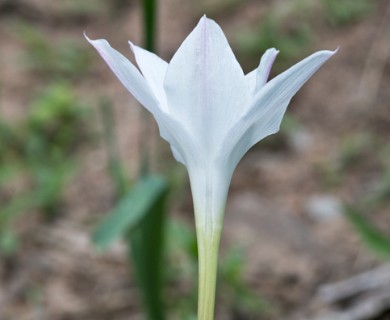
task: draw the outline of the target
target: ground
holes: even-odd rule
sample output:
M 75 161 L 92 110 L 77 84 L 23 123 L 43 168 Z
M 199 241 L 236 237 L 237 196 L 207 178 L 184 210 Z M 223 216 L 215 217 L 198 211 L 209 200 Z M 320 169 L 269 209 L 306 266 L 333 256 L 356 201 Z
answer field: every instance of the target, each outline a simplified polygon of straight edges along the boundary
M 291 126 L 285 126 L 281 133 L 257 144 L 244 158 L 234 174 L 230 191 L 222 240 L 222 256 L 236 245 L 244 249 L 244 283 L 269 304 L 268 312 L 255 317 L 232 315 L 224 304 L 217 307 L 217 319 L 313 319 L 330 308 L 317 296 L 320 285 L 341 280 L 381 264 L 381 260 L 369 250 L 343 214 L 343 204 L 355 204 L 379 189 L 389 166 L 387 145 L 390 135 L 389 89 L 390 79 L 389 50 L 389 8 L 387 0 L 377 0 L 370 12 L 341 26 L 315 21 L 318 8 L 310 8 L 313 31 L 311 43 L 289 65 L 303 58 L 307 53 L 322 49 L 339 49 L 338 53 L 310 80 L 293 100 L 288 110 Z M 19 37 L 17 24 L 21 21 L 31 24 L 41 32 L 50 45 L 56 46 L 63 37 L 71 37 L 91 52 L 92 67 L 83 75 L 69 80 L 78 99 L 86 101 L 90 109 L 88 126 L 98 136 L 78 149 L 77 158 L 80 166 L 66 189 L 59 216 L 52 222 L 43 221 L 35 211 L 12 223 L 21 238 L 17 253 L 0 261 L 0 320 L 56 319 L 144 319 L 131 270 L 127 267 L 126 250 L 123 243 L 117 243 L 104 253 L 99 253 L 91 243 L 90 236 L 99 220 L 114 207 L 114 186 L 107 172 L 106 151 L 98 133 L 102 130 L 96 105 L 103 95 L 110 100 L 115 113 L 119 150 L 130 176 L 134 178 L 138 169 L 139 144 L 146 140 L 140 125 L 140 107 L 121 86 L 83 37 L 83 30 L 92 38 L 105 38 L 121 52 L 128 52 L 127 39 L 142 44 L 141 7 L 137 1 L 116 1 L 124 7 L 117 12 L 108 12 L 108 5 L 100 5 L 92 16 L 73 12 L 44 0 L 34 0 L 26 7 L 27 0 L 10 8 L 0 0 L 0 64 L 2 69 L 0 79 L 0 113 L 3 120 L 12 123 L 24 118 L 30 103 L 48 81 L 41 74 L 29 71 L 25 65 L 26 43 Z M 160 55 L 168 60 L 205 11 L 221 25 L 246 71 L 256 66 L 257 60 L 240 50 L 240 33 L 253 29 L 272 12 L 287 7 L 288 1 L 231 1 L 228 6 L 221 1 L 193 3 L 189 1 L 169 0 L 159 3 L 158 22 L 158 50 Z M 188 183 L 184 177 L 184 200 L 173 202 L 172 216 L 189 226 L 193 226 L 192 206 Z M 388 212 L 390 202 L 384 200 L 374 208 L 373 222 L 385 232 L 390 224 Z M 159 140 L 154 168 L 174 167 L 167 145 Z M 384 314 L 375 319 L 388 319 Z M 281 64 L 276 69 L 287 67 Z

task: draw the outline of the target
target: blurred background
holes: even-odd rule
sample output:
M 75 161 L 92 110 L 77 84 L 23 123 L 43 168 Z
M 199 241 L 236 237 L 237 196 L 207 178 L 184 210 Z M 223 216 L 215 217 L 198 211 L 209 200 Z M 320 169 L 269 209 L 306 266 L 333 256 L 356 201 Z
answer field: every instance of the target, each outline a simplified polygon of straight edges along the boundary
M 160 139 L 154 123 L 121 85 L 83 36 L 83 30 L 93 39 L 106 37 L 112 46 L 132 59 L 127 40 L 144 47 L 145 38 L 143 2 L 134 0 L 61 0 L 0 0 L 0 320 L 146 319 L 148 305 L 139 289 L 144 282 L 134 252 L 163 252 L 158 263 L 144 263 L 161 275 L 165 319 L 196 319 L 197 260 L 192 202 L 185 168 L 175 162 L 166 143 Z M 349 319 L 390 319 L 390 268 L 385 264 L 390 255 L 390 3 L 386 0 L 167 0 L 157 3 L 155 52 L 168 61 L 204 13 L 220 24 L 245 72 L 254 70 L 266 48 L 275 47 L 281 51 L 271 72 L 271 78 L 316 50 L 340 48 L 339 52 L 308 82 L 292 101 L 280 132 L 254 146 L 237 167 L 230 190 L 221 247 L 216 319 Z M 166 203 L 162 226 L 164 236 L 154 238 L 158 232 L 145 233 L 138 248 L 123 227 L 123 218 L 134 231 L 140 223 L 127 221 L 137 199 L 137 193 Z M 162 174 L 162 180 L 137 184 L 146 161 L 149 172 Z M 149 210 L 137 202 L 139 215 Z

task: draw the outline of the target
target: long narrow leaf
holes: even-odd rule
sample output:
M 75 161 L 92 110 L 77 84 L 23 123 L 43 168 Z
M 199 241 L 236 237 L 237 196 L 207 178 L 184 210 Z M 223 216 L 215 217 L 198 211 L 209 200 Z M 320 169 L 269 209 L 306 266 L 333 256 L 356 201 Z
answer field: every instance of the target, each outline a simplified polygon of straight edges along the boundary
M 374 225 L 357 210 L 351 207 L 346 207 L 344 211 L 346 216 L 360 235 L 369 248 L 384 258 L 390 259 L 390 237 L 386 235 L 375 227 Z
M 117 206 L 110 215 L 106 217 L 93 234 L 93 241 L 97 247 L 104 251 L 113 241 L 129 232 L 131 232 L 148 214 L 155 202 L 165 191 L 167 187 L 164 179 L 158 176 L 149 176 L 141 179 L 133 188 L 133 189 L 122 198 Z
M 167 214 L 166 209 L 167 192 L 163 192 L 155 201 L 138 228 L 129 231 L 128 238 L 129 244 L 128 248 L 131 248 L 129 255 L 134 263 L 138 283 L 142 291 L 145 308 L 149 320 L 165 320 L 164 306 L 162 296 L 162 281 L 163 259 L 165 224 Z

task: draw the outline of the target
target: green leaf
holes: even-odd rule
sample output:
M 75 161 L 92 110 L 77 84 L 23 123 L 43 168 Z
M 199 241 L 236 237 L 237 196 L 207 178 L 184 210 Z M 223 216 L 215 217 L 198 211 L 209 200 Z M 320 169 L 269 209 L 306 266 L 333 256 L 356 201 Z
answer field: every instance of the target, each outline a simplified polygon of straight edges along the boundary
M 5 231 L 0 232 L 0 253 L 7 256 L 11 255 L 17 250 L 18 246 L 18 239 L 15 233 L 14 233 L 10 230 L 3 230 Z
M 125 195 L 114 210 L 97 228 L 93 235 L 93 241 L 97 247 L 103 250 L 107 248 L 112 241 L 127 233 L 132 231 L 147 215 L 157 199 L 167 190 L 167 185 L 164 179 L 159 176 L 148 176 L 143 178 L 134 186 L 132 190 Z
M 347 206 L 344 211 L 346 216 L 360 235 L 369 248 L 382 257 L 390 260 L 390 237 L 386 235 L 375 227 L 372 223 L 359 212 L 355 208 Z
M 163 282 L 162 278 L 163 272 L 163 253 L 165 245 L 165 225 L 167 214 L 166 210 L 167 194 L 167 187 L 164 192 L 160 193 L 153 201 L 147 213 L 137 228 L 129 231 L 128 236 L 128 242 L 129 256 L 134 263 L 137 282 L 141 290 L 146 313 L 148 320 L 165 320 L 164 304 L 162 297 L 162 292 Z
M 69 159 L 58 164 L 53 164 L 49 167 L 45 167 L 40 165 L 32 168 L 37 189 L 36 196 L 37 194 L 37 201 L 43 213 L 47 215 L 47 218 L 55 218 L 59 212 L 59 205 L 62 199 L 64 189 L 70 179 L 74 173 L 74 164 Z
M 34 191 L 15 197 L 10 200 L 8 204 L 4 205 L 0 208 L 0 228 L 3 228 L 10 220 L 23 213 L 28 213 L 28 210 L 32 209 L 37 207 L 38 203 L 37 198 L 37 191 Z

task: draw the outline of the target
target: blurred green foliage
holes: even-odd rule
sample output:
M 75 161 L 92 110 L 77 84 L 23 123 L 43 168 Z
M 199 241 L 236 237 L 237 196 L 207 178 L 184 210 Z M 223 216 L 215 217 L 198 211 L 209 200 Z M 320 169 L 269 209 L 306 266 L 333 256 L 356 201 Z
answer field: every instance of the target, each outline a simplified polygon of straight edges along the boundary
M 93 236 L 93 242 L 99 249 L 103 250 L 107 248 L 113 241 L 118 239 L 129 233 L 133 232 L 145 218 L 153 205 L 159 197 L 166 193 L 167 186 L 165 181 L 162 177 L 156 176 L 149 176 L 141 179 L 138 183 L 134 185 L 131 191 L 126 193 L 118 202 L 111 214 L 106 217 L 96 230 Z
M 346 181 L 348 174 L 354 170 L 368 170 L 367 174 L 372 173 L 372 177 L 378 177 L 375 183 L 371 182 L 370 188 L 352 204 L 349 203 L 344 206 L 344 214 L 363 241 L 371 251 L 383 259 L 390 259 L 390 234 L 378 223 L 382 223 L 386 221 L 385 216 L 380 214 L 381 211 L 387 212 L 388 208 L 388 201 L 390 194 L 390 167 L 388 159 L 388 147 L 386 147 L 386 141 L 380 136 L 370 133 L 353 133 L 343 140 L 339 154 L 338 161 L 333 164 L 334 171 L 332 176 L 337 176 L 338 183 Z
M 320 173 L 323 186 L 327 188 L 332 188 L 341 184 L 345 179 L 347 175 L 360 166 L 364 166 L 365 160 L 376 157 L 366 157 L 374 154 L 378 155 L 381 153 L 378 152 L 383 144 L 378 139 L 378 137 L 371 133 L 363 132 L 356 132 L 340 138 L 340 145 L 338 150 L 329 158 L 325 159 L 320 163 L 318 165 L 318 169 Z
M 371 153 L 376 147 L 376 140 L 374 136 L 370 134 L 364 133 L 360 134 L 356 133 L 348 136 L 341 141 L 341 147 L 339 155 L 337 160 L 339 164 L 340 171 L 344 170 L 352 166 L 358 165 L 360 161 L 364 160 L 364 155 Z
M 330 23 L 335 26 L 341 26 L 349 24 L 355 22 L 364 17 L 372 11 L 374 7 L 374 1 L 368 0 L 322 0 L 324 3 L 327 18 Z
M 26 128 L 31 138 L 29 148 L 31 148 L 31 157 L 35 155 L 40 156 L 44 153 L 49 161 L 53 160 L 57 157 L 61 158 L 70 153 L 79 145 L 80 138 L 85 138 L 87 133 L 85 132 L 84 121 L 87 115 L 87 109 L 76 98 L 73 93 L 71 87 L 62 83 L 57 83 L 46 88 L 42 94 L 33 102 L 29 113 L 26 120 Z
M 236 32 L 235 43 L 237 47 L 239 54 L 243 56 L 242 61 L 254 61 L 247 66 L 243 65 L 244 69 L 248 68 L 250 64 L 256 65 L 258 62 L 259 54 L 263 53 L 270 48 L 275 48 L 279 50 L 279 54 L 275 62 L 274 71 L 279 72 L 291 63 L 300 58 L 307 52 L 312 44 L 314 39 L 311 21 L 307 12 L 313 12 L 313 4 L 307 1 L 296 0 L 289 2 L 272 6 L 257 24 L 246 28 L 242 28 Z
M 377 254 L 384 259 L 389 260 L 390 258 L 390 235 L 382 231 L 373 224 L 368 218 L 355 208 L 351 206 L 346 206 L 344 211 L 346 216 L 351 223 L 355 229 L 360 235 L 363 240 L 372 251 Z
M 301 56 L 303 52 L 306 52 L 312 40 L 312 34 L 308 25 L 304 20 L 299 19 L 291 21 L 269 15 L 252 31 L 241 31 L 236 41 L 240 52 L 241 51 L 248 55 L 257 56 L 261 53 L 265 52 L 268 48 L 276 48 L 280 51 L 277 60 L 276 68 L 277 70 L 281 64 L 283 66 L 292 60 L 294 60 Z
M 245 3 L 245 0 L 201 0 L 196 2 L 197 8 L 199 15 L 207 14 L 207 16 L 215 17 L 216 16 L 225 16 L 230 13 L 234 13 L 235 10 L 239 10 L 240 6 Z
M 316 36 L 323 33 L 329 26 L 341 27 L 353 23 L 369 14 L 375 8 L 376 2 L 368 0 L 322 0 L 318 1 L 304 0 L 291 0 L 293 1 L 276 2 L 270 7 L 265 15 L 259 20 L 257 24 L 244 27 L 236 30 L 235 41 L 234 41 L 240 55 L 240 61 L 243 61 L 243 67 L 247 70 L 254 67 L 258 63 L 259 55 L 269 48 L 274 47 L 280 51 L 274 65 L 274 72 L 279 73 L 309 53 L 311 48 L 316 44 Z
M 149 190 L 143 194 L 148 195 L 150 207 L 137 227 L 128 231 L 127 236 L 129 257 L 135 266 L 136 282 L 140 286 L 144 303 L 147 308 L 145 310 L 149 320 L 163 320 L 167 318 L 166 313 L 165 302 L 163 298 L 164 283 L 163 278 L 163 274 L 165 267 L 163 260 L 166 234 L 165 231 L 166 222 L 168 217 L 167 202 L 169 187 L 165 178 L 154 175 L 148 177 L 153 179 L 154 189 L 154 194 Z M 149 176 L 144 175 L 141 181 Z M 159 192 L 155 191 L 158 188 Z
M 91 64 L 91 51 L 87 49 L 83 42 L 81 43 L 82 37 L 79 41 L 69 38 L 63 38 L 53 41 L 48 39 L 42 31 L 32 25 L 24 23 L 20 23 L 15 26 L 16 34 L 26 47 L 26 53 L 25 58 L 27 65 L 30 69 L 43 75 L 50 76 L 51 79 L 56 78 L 76 78 L 85 74 L 88 70 Z
M 60 83 L 51 85 L 33 101 L 25 118 L 20 122 L 13 125 L 0 121 L 0 197 L 2 205 L 0 209 L 0 250 L 4 253 L 11 253 L 16 248 L 17 238 L 13 233 L 11 225 L 18 215 L 38 210 L 44 213 L 47 218 L 54 218 L 59 212 L 64 189 L 76 168 L 74 152 L 83 140 L 87 139 L 87 133 L 85 128 L 86 108 L 78 102 L 69 86 Z
M 244 275 L 245 275 L 244 268 L 246 264 L 246 261 L 243 248 L 237 247 L 233 247 L 224 254 L 219 267 L 220 277 L 220 283 L 219 281 L 221 299 L 225 300 L 227 305 L 231 306 L 232 312 L 237 318 L 256 318 L 271 311 L 266 301 L 253 291 L 245 280 Z
M 376 207 L 380 206 L 382 204 L 386 203 L 386 202 L 390 197 L 390 168 L 387 168 L 383 174 L 376 187 L 376 188 L 365 197 L 364 198 L 363 204 L 366 209 L 369 210 Z
M 68 0 L 63 2 L 61 8 L 64 13 L 68 16 L 81 19 L 88 17 L 95 18 L 106 10 L 107 10 L 104 0 L 85 0 L 81 1 L 77 0 Z

